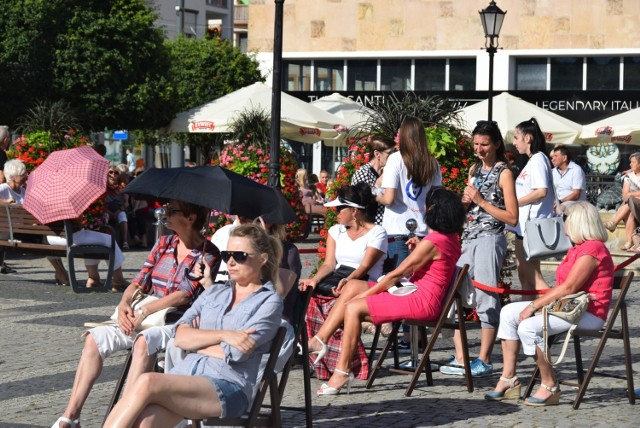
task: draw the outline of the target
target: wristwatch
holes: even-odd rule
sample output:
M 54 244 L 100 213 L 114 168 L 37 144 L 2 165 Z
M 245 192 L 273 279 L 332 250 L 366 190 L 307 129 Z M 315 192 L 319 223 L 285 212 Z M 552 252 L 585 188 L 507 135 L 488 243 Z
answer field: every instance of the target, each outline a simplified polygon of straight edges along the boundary
M 528 306 L 532 308 L 535 312 L 537 309 L 534 302 L 532 302 L 534 301 L 530 302 Z

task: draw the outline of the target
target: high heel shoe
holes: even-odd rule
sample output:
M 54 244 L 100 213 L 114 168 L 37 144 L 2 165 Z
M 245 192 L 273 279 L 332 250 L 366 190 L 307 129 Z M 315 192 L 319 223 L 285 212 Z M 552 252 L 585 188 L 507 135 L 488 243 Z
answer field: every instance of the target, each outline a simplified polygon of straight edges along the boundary
M 58 277 L 54 277 L 55 283 L 55 285 L 60 286 L 69 286 L 70 284 L 68 278 L 65 282 L 65 280 L 60 280 Z
M 335 371 L 343 375 L 348 376 L 347 382 L 345 382 L 341 387 L 337 388 L 332 387 L 325 383 L 324 382 L 317 391 L 317 395 L 338 395 L 344 386 L 346 385 L 347 390 L 347 394 L 350 394 L 351 385 L 355 379 L 354 373 L 344 371 L 336 368 Z
M 509 384 L 509 388 L 504 391 L 491 391 L 486 393 L 484 397 L 486 400 L 497 401 L 512 399 L 516 400 L 520 398 L 521 394 L 521 383 L 515 384 L 520 381 L 516 375 L 511 378 L 507 378 L 502 375 L 499 380 Z
M 524 402 L 525 405 L 541 407 L 541 406 L 558 405 L 561 392 L 557 384 L 552 386 L 548 386 L 543 383 L 542 382 L 541 387 L 551 392 L 553 394 L 546 399 L 541 399 L 534 397 L 528 397 Z
M 327 346 L 322 340 L 317 337 L 319 336 L 313 336 L 322 346 L 321 350 L 311 351 L 310 350 L 309 355 L 317 355 L 313 363 L 314 365 L 316 364 L 324 358 L 328 351 L 328 347 Z

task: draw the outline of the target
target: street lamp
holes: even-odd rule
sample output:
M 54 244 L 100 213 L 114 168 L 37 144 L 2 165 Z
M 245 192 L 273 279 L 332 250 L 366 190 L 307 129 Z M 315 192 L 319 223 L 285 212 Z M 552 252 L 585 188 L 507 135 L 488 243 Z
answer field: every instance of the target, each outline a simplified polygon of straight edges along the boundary
M 283 33 L 283 5 L 285 0 L 274 0 L 275 6 L 274 33 L 273 62 L 272 104 L 271 113 L 271 131 L 270 154 L 269 173 L 268 186 L 280 189 L 280 165 L 279 161 L 280 149 L 280 141 L 281 101 L 282 79 L 282 55 Z
M 495 1 L 491 1 L 488 7 L 480 11 L 479 11 L 485 35 L 485 48 L 489 56 L 489 79 L 488 102 L 488 120 L 492 121 L 492 108 L 493 86 L 493 74 L 494 54 L 497 52 L 499 35 L 506 11 L 502 11 L 496 4 Z

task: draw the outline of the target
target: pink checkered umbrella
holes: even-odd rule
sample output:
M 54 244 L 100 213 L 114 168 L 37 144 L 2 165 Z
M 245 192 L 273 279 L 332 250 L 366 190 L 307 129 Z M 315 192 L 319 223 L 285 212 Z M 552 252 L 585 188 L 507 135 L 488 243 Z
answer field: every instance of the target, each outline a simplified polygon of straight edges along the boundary
M 26 193 L 23 206 L 41 222 L 46 223 L 62 220 L 78 218 L 89 206 L 93 202 L 105 192 L 109 166 L 109 161 L 98 154 L 91 146 L 81 146 L 76 148 L 52 152 L 46 160 L 29 175 L 26 186 Z

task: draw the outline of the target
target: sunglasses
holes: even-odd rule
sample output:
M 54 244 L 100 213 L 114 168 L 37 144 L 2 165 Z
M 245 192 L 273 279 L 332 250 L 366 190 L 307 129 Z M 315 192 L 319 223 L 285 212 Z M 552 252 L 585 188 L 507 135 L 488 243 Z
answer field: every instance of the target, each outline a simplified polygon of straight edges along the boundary
M 117 173 L 117 171 L 113 170 L 109 170 L 108 173 L 108 175 L 116 175 Z
M 169 206 L 165 206 L 164 208 L 166 217 L 167 216 L 172 216 L 177 212 L 183 212 L 183 210 L 177 209 L 175 209 Z
M 253 254 L 241 251 L 222 251 L 220 252 L 222 260 L 226 263 L 233 257 L 236 262 L 240 264 L 244 264 L 250 256 L 254 255 Z
M 486 120 L 481 120 L 476 122 L 476 125 L 491 125 L 496 126 L 499 124 L 495 121 L 491 120 L 492 121 Z

